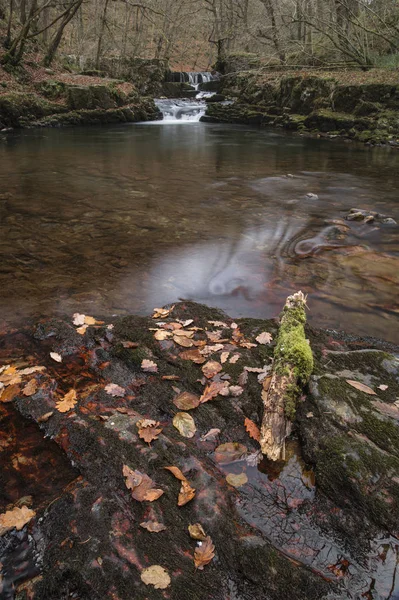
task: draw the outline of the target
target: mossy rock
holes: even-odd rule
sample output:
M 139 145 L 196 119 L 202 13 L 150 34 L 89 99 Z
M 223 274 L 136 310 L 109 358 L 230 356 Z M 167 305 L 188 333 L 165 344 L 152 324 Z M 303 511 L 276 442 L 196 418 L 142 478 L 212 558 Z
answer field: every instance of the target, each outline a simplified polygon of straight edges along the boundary
M 356 106 L 358 105 L 363 94 L 362 86 L 352 85 L 339 85 L 333 90 L 331 98 L 333 109 L 338 112 L 344 112 L 349 113 L 353 112 Z
M 61 113 L 66 111 L 65 107 L 50 102 L 34 94 L 28 93 L 11 92 L 6 94 L 0 95 L 0 121 L 7 127 L 21 127 L 26 125 L 33 121 L 51 114 L 57 113 Z
M 307 117 L 304 122 L 305 126 L 309 129 L 315 129 L 322 132 L 341 131 L 339 130 L 349 131 L 354 125 L 354 118 L 349 114 L 343 114 L 325 110 L 320 110 L 314 112 Z
M 47 98 L 54 100 L 58 99 L 64 96 L 67 87 L 65 83 L 61 81 L 53 80 L 46 80 L 36 83 L 34 86 L 37 92 Z
M 192 98 L 196 96 L 197 92 L 193 86 L 187 83 L 183 82 L 163 82 L 162 95 L 163 95 L 169 98 Z
M 361 100 L 354 110 L 354 115 L 359 117 L 373 115 L 377 113 L 381 110 L 381 106 L 373 102 Z
M 93 86 L 68 86 L 67 91 L 67 98 L 68 106 L 73 110 L 77 110 L 86 109 L 86 110 L 98 108 L 105 109 L 115 108 L 119 104 L 115 96 L 115 88 L 111 90 L 108 86 L 102 85 L 97 85 Z
M 299 77 L 286 77 L 281 80 L 280 85 L 280 102 L 282 106 L 288 107 L 294 112 L 302 114 L 308 114 L 315 110 L 315 106 L 323 103 L 328 105 L 330 96 L 335 82 L 331 79 L 325 79 L 317 77 Z

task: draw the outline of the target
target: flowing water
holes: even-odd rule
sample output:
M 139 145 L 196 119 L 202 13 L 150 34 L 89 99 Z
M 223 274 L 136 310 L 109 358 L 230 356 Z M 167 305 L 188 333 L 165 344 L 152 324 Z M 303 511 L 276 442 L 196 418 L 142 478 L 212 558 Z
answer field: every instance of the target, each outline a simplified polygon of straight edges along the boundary
M 0 317 L 4 329 L 43 315 L 69 314 L 77 311 L 99 316 L 103 314 L 148 313 L 155 307 L 183 298 L 221 307 L 234 316 L 270 317 L 277 315 L 287 294 L 300 289 L 309 294 L 310 320 L 311 324 L 397 341 L 399 257 L 398 227 L 389 223 L 366 224 L 343 219 L 352 207 L 378 211 L 399 220 L 397 185 L 399 154 L 390 149 L 365 147 L 339 141 L 307 139 L 288 133 L 279 133 L 243 126 L 213 125 L 192 121 L 184 126 L 166 120 L 160 123 L 68 129 L 25 130 L 4 135 L 0 142 Z

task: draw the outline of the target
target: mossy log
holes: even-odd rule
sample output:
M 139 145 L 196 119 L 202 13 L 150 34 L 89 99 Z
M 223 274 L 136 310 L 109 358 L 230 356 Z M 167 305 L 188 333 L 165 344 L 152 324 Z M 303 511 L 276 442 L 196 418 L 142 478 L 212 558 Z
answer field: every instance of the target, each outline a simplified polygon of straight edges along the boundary
M 260 443 L 263 454 L 272 460 L 284 459 L 285 451 L 285 440 L 291 432 L 292 422 L 295 417 L 296 403 L 302 388 L 308 381 L 313 369 L 313 355 L 308 341 L 305 336 L 304 327 L 306 320 L 305 308 L 306 304 L 306 296 L 300 291 L 288 297 L 282 313 L 278 337 L 274 355 L 274 362 L 272 376 L 268 389 L 264 388 L 262 394 L 264 405 L 264 413 L 262 422 Z

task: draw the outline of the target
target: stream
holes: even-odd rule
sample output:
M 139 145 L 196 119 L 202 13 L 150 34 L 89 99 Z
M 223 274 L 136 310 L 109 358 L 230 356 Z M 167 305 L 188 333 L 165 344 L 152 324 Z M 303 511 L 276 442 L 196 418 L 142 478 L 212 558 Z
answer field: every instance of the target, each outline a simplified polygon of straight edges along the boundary
M 16 131 L 2 136 L 0 143 L 0 325 L 3 330 L 42 316 L 72 314 L 76 311 L 94 315 L 147 314 L 155 307 L 186 298 L 224 309 L 233 316 L 275 317 L 289 294 L 299 289 L 308 294 L 310 324 L 398 342 L 397 332 L 399 265 L 398 226 L 391 223 L 346 221 L 345 217 L 352 208 L 378 211 L 399 221 L 397 198 L 398 153 L 386 148 L 369 148 L 338 140 L 309 139 L 293 134 L 243 126 L 205 124 L 198 121 L 205 103 L 201 101 L 159 100 L 166 117 L 161 122 L 71 129 L 41 129 Z

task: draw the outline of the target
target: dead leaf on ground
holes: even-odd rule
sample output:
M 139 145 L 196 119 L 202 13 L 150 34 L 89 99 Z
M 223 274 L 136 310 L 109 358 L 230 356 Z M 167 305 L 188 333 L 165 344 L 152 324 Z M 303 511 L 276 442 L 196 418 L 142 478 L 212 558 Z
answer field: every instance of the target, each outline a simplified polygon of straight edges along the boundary
M 255 338 L 258 343 L 266 345 L 271 343 L 272 339 L 273 339 L 270 333 L 266 332 L 263 332 L 260 334 Z
M 378 387 L 378 389 L 383 390 L 381 391 L 386 391 L 388 389 L 388 385 L 382 384 L 381 383 Z
M 229 386 L 229 394 L 234 397 L 238 397 L 239 396 L 243 393 L 244 389 L 242 387 L 237 385 L 238 386 Z
M 154 313 L 152 316 L 152 318 L 159 318 L 163 319 L 169 316 L 173 309 L 174 309 L 174 304 L 170 309 L 160 308 L 154 308 Z
M 194 553 L 194 561 L 195 567 L 199 569 L 199 570 L 203 570 L 204 566 L 210 563 L 215 556 L 214 552 L 215 548 L 211 539 L 208 535 L 203 542 L 198 542 L 202 545 L 197 546 Z
M 185 330 L 181 329 L 173 332 L 173 335 L 177 337 L 180 337 L 193 338 L 194 334 L 194 331 L 192 330 Z
M 160 378 L 163 380 L 177 381 L 180 380 L 180 377 L 177 375 L 165 375 Z
M 110 383 L 106 385 L 104 389 L 106 393 L 114 397 L 124 397 L 126 390 L 120 386 L 114 383 Z
M 143 569 L 140 576 L 142 581 L 147 585 L 153 585 L 155 589 L 165 589 L 171 584 L 171 579 L 167 571 L 162 566 L 158 565 L 153 565 L 149 567 L 144 569 Z
M 207 402 L 211 400 L 221 393 L 223 389 L 228 387 L 228 383 L 225 381 L 223 382 L 212 382 L 207 385 L 203 393 L 200 398 L 200 404 Z
M 223 369 L 222 365 L 219 362 L 215 361 L 208 361 L 207 363 L 202 366 L 202 371 L 205 376 L 209 379 L 211 379 Z
M 88 325 L 86 324 L 79 327 L 76 330 L 76 331 L 78 334 L 83 335 L 85 334 L 88 327 Z
M 179 358 L 183 360 L 189 360 L 197 364 L 204 364 L 206 359 L 204 357 L 196 347 L 196 349 L 188 350 L 184 351 L 179 354 Z
M 31 396 L 36 393 L 37 389 L 37 383 L 35 379 L 31 379 L 25 386 L 22 390 L 22 393 L 26 396 Z
M 260 431 L 258 427 L 251 419 L 247 418 L 246 417 L 244 422 L 246 430 L 251 438 L 259 442 L 260 440 Z
M 149 444 L 153 441 L 157 439 L 162 431 L 162 427 L 160 427 L 160 422 L 149 419 L 142 419 L 136 423 L 138 430 L 139 437 Z
M 123 465 L 123 474 L 125 478 L 125 484 L 128 489 L 132 491 L 132 497 L 136 500 L 141 502 L 144 501 L 153 501 L 159 498 L 165 492 L 161 489 L 153 488 L 154 482 L 149 476 L 139 471 L 134 471 L 126 465 Z
M 229 356 L 230 352 L 222 352 L 220 356 L 220 360 L 223 365 L 227 360 Z
M 156 363 L 150 360 L 146 359 L 144 359 L 141 364 L 141 367 L 143 371 L 147 372 L 154 373 L 158 371 L 158 367 Z
M 206 345 L 206 343 L 202 341 L 200 341 L 196 343 L 198 344 L 202 344 L 204 346 L 200 351 L 202 355 L 207 356 L 211 355 L 224 349 L 224 345 L 221 343 L 213 345 Z
M 219 341 L 221 338 L 222 334 L 222 330 L 218 330 L 213 332 L 211 331 L 207 331 L 205 332 L 207 337 L 210 341 L 215 343 Z
M 216 438 L 221 432 L 221 430 L 217 428 L 211 428 L 207 433 L 202 436 L 201 435 L 200 441 L 202 442 L 208 440 L 214 441 Z
M 207 536 L 201 524 L 200 523 L 196 523 L 193 525 L 189 524 L 188 528 L 189 534 L 191 538 L 196 540 L 203 541 L 205 540 Z
M 155 522 L 157 521 L 145 521 L 141 523 L 140 522 L 140 526 L 150 532 L 154 532 L 157 533 L 163 531 L 167 529 L 165 525 L 161 523 Z
M 163 341 L 167 339 L 172 335 L 170 332 L 163 329 L 161 330 L 157 330 L 154 334 L 154 338 L 159 341 Z
M 246 474 L 244 473 L 237 474 L 231 473 L 229 473 L 226 477 L 226 481 L 231 485 L 236 488 L 240 487 L 244 485 L 248 482 L 248 478 Z
M 240 375 L 238 379 L 238 384 L 241 386 L 247 385 L 246 384 L 248 380 L 248 372 L 244 369 Z
M 73 315 L 73 324 L 76 326 L 80 326 L 84 325 L 85 321 L 85 314 L 75 313 Z
M 239 360 L 241 355 L 237 353 L 236 353 L 229 359 L 229 363 L 232 364 L 234 364 Z
M 37 419 L 38 424 L 39 423 L 45 422 L 55 413 L 52 411 L 46 413 Z
M 186 337 L 182 336 L 178 336 L 174 335 L 173 337 L 173 341 L 179 345 L 183 347 L 189 348 L 193 346 L 194 345 L 192 340 Z
M 122 346 L 127 349 L 133 349 L 138 348 L 140 344 L 136 342 L 128 341 L 124 341 L 120 343 L 122 344 Z
M 32 374 L 36 372 L 41 372 L 46 370 L 46 367 L 42 366 L 35 366 L 33 367 L 26 368 L 24 369 L 19 371 L 19 374 L 22 376 L 28 375 Z
M 50 357 L 55 361 L 61 363 L 62 361 L 62 356 L 58 353 L 54 352 L 50 352 Z
M 215 450 L 215 460 L 220 464 L 226 464 L 242 459 L 247 453 L 247 449 L 244 445 L 237 442 L 230 442 L 219 445 Z
M 6 388 L 3 389 L 0 396 L 0 402 L 5 403 L 7 403 L 13 401 L 16 396 L 20 393 L 20 386 L 18 385 L 11 385 Z
M 177 412 L 173 419 L 173 425 L 179 432 L 182 436 L 187 438 L 191 438 L 195 435 L 196 429 L 194 420 L 189 413 L 185 412 Z
M 184 391 L 177 396 L 173 401 L 176 407 L 180 409 L 185 411 L 193 409 L 199 406 L 200 402 L 200 398 L 196 395 L 186 391 Z
M 179 468 L 175 466 L 169 466 L 164 468 L 170 471 L 177 479 L 181 481 L 181 485 L 178 498 L 178 506 L 182 506 L 186 504 L 194 498 L 196 490 L 191 487 L 187 479 L 183 474 Z
M 64 398 L 56 403 L 56 407 L 58 411 L 63 413 L 67 412 L 72 409 L 76 405 L 77 401 L 77 395 L 76 390 L 72 389 L 63 397 Z
M 368 386 L 364 384 L 357 381 L 351 380 L 346 380 L 347 383 L 358 390 L 370 395 L 376 395 L 376 393 Z
M 0 515 L 0 535 L 2 535 L 7 531 L 14 528 L 20 530 L 37 514 L 26 506 L 22 506 L 21 508 L 16 507 Z
M 228 328 L 228 325 L 226 323 L 219 321 L 208 321 L 208 323 L 216 327 Z

